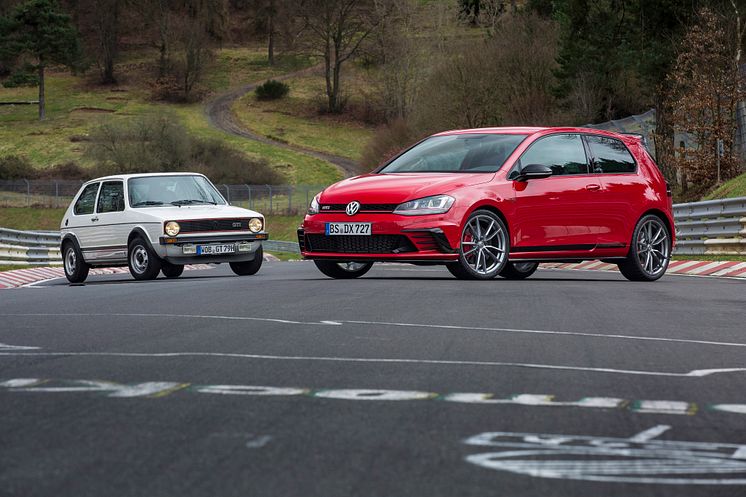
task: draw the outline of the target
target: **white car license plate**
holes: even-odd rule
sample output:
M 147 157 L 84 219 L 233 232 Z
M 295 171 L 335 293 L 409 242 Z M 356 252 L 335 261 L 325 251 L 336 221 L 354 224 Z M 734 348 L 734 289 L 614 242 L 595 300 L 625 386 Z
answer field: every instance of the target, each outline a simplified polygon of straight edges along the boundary
M 372 230 L 371 223 L 326 223 L 326 236 L 341 235 L 355 235 L 366 236 L 371 235 Z
M 211 245 L 197 245 L 197 255 L 216 255 L 234 253 L 236 252 L 236 244 L 213 244 Z

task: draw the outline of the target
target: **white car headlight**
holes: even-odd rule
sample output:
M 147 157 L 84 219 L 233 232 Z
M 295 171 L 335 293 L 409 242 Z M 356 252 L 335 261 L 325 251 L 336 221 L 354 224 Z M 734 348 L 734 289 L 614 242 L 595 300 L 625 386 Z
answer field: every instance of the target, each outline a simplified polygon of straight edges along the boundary
M 447 212 L 454 203 L 455 199 L 447 195 L 438 195 L 414 200 L 400 204 L 394 211 L 395 214 L 408 215 L 418 215 L 441 214 Z
M 260 232 L 263 230 L 264 224 L 262 219 L 258 218 L 251 218 L 249 221 L 248 225 L 250 230 L 251 231 L 255 233 Z
M 172 236 L 177 236 L 180 231 L 180 227 L 178 223 L 173 221 L 172 221 L 165 223 L 165 227 L 164 230 L 167 235 Z
M 319 212 L 320 206 L 318 201 L 319 195 L 316 195 L 311 202 L 308 209 L 307 214 L 311 215 L 320 213 Z

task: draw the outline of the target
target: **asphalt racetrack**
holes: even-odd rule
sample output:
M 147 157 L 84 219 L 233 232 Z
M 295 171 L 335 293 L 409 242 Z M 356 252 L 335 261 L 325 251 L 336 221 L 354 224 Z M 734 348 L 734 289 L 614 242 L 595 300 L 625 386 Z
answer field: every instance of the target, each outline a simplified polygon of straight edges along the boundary
M 617 273 L 541 270 L 526 281 L 461 282 L 439 267 L 379 265 L 359 281 L 325 279 L 311 263 L 267 263 L 256 277 L 235 277 L 227 267 L 187 272 L 180 279 L 136 283 L 126 275 L 94 276 L 84 286 L 69 286 L 62 279 L 0 293 L 0 496 L 448 496 L 746 496 L 746 281 L 668 275 L 656 283 L 630 283 Z

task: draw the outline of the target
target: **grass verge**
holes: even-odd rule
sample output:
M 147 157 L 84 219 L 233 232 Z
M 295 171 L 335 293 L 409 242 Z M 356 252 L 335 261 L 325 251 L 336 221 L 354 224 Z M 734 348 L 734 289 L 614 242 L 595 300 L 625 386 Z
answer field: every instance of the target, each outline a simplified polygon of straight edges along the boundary
M 746 255 L 674 255 L 671 260 L 686 261 L 729 261 L 746 262 Z
M 704 198 L 704 200 L 709 200 L 739 197 L 746 197 L 746 174 L 743 174 L 726 182 L 717 188 L 711 193 Z
M 317 74 L 284 80 L 290 87 L 290 94 L 283 99 L 266 101 L 258 100 L 253 92 L 246 95 L 235 103 L 233 109 L 240 122 L 247 128 L 264 136 L 287 143 L 356 160 L 360 159 L 363 149 L 374 133 L 374 127 L 363 125 L 357 121 L 337 115 L 319 114 L 319 108 L 323 106 L 325 97 L 324 80 Z M 352 78 L 350 88 L 357 96 L 365 92 L 364 84 Z M 355 102 L 350 105 L 364 106 L 364 102 Z

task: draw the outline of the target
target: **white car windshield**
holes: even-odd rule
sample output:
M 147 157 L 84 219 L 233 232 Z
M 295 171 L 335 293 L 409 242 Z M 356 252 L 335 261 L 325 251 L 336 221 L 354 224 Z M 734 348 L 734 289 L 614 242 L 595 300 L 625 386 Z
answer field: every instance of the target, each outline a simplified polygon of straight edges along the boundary
M 209 180 L 202 176 L 194 175 L 170 175 L 166 176 L 152 176 L 132 178 L 128 182 L 128 195 L 131 208 L 168 205 L 199 205 L 203 204 L 220 205 L 226 204 L 224 200 Z
M 389 163 L 377 172 L 385 174 L 392 173 L 417 173 L 421 172 L 462 173 L 488 173 L 497 171 L 521 142 L 527 137 L 522 134 L 498 134 L 488 133 L 482 134 L 466 133 L 462 134 L 438 136 L 429 138 L 404 153 Z

